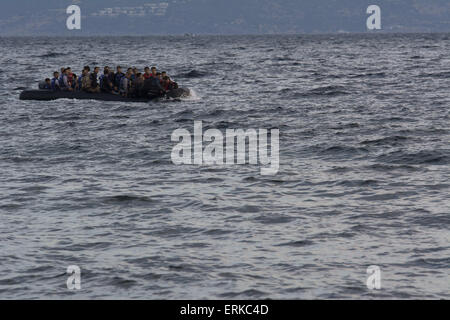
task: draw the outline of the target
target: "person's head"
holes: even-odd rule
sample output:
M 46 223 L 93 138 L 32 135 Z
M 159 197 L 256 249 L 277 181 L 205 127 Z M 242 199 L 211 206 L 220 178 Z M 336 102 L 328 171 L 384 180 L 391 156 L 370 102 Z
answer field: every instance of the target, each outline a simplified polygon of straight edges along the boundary
M 167 76 L 167 72 L 166 71 L 162 71 L 161 74 L 163 78 Z
M 45 81 L 48 85 L 51 81 L 49 78 L 46 78 Z
M 128 71 L 125 76 L 127 79 L 130 79 L 132 75 L 132 72 L 130 71 Z
M 85 68 L 84 70 L 83 68 L 82 75 L 85 76 L 89 74 L 89 70 Z
M 163 79 L 161 77 L 161 73 L 158 72 L 157 74 L 156 72 L 156 76 L 160 79 Z
M 77 79 L 77 75 L 75 74 L 71 74 L 73 75 L 73 79 Z
M 66 67 L 66 74 L 71 74 L 72 73 L 71 68 L 72 67 L 68 67 L 67 69 Z
M 155 75 L 157 74 L 157 70 L 156 67 L 152 67 L 151 70 L 152 74 Z
M 168 76 L 164 76 L 163 78 L 163 82 L 167 84 L 170 83 L 170 78 Z
M 143 79 L 143 74 L 138 72 L 136 75 L 136 79 L 140 79 L 143 80 L 144 78 Z
M 117 66 L 116 71 L 117 69 L 117 73 L 121 73 L 122 71 L 122 67 L 121 66 Z
M 144 70 L 145 74 L 149 75 L 150 73 L 151 75 L 151 71 L 149 67 L 145 67 Z
M 93 72 L 97 74 L 99 71 L 99 67 L 94 67 L 94 71 Z
M 59 72 L 55 71 L 53 74 L 54 78 L 58 78 L 59 76 Z
M 103 75 L 108 75 L 109 73 L 109 68 L 107 67 L 105 67 L 103 73 L 105 74 Z
M 127 73 L 132 73 L 133 69 L 132 68 L 128 68 L 127 71 Z
M 65 69 L 63 66 L 61 69 L 60 67 L 61 74 L 64 74 L 65 73 Z
M 89 66 L 85 66 L 83 70 L 84 71 L 90 72 L 90 67 Z
M 137 69 L 138 68 L 134 67 L 132 69 L 133 74 L 136 74 L 137 73 Z

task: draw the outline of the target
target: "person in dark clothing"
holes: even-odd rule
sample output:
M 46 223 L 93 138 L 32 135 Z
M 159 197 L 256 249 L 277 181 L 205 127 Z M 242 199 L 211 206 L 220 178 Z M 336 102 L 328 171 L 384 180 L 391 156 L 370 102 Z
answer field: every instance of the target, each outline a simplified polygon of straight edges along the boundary
M 79 80 L 76 74 L 73 74 L 72 87 L 74 91 L 79 91 L 80 87 L 79 89 L 79 83 L 78 79 Z
M 59 74 L 56 70 L 53 74 L 54 76 L 51 81 L 51 90 L 56 91 L 60 91 L 59 80 Z
M 141 97 L 142 95 L 142 91 L 144 84 L 145 77 L 140 73 L 137 73 L 134 81 L 132 81 L 132 91 L 135 97 Z
M 108 77 L 110 81 L 113 86 L 113 90 L 115 90 L 114 85 L 115 87 L 115 75 L 114 71 L 109 69 L 108 76 Z
M 98 81 L 98 77 L 99 67 L 95 67 L 93 72 L 91 73 L 90 78 L 91 83 L 90 84 L 90 92 L 95 93 L 101 92 L 100 91 L 100 87 Z
M 46 78 L 44 82 L 39 83 L 39 88 L 45 90 L 52 90 L 52 86 L 51 81 L 49 78 Z
M 120 94 L 125 97 L 128 97 L 132 95 L 131 88 L 131 72 L 127 72 L 127 74 L 121 79 L 120 90 Z
M 105 68 L 104 71 L 103 77 L 101 83 L 101 91 L 104 92 L 109 93 L 113 93 L 114 88 L 113 84 L 110 79 L 109 74 L 109 69 Z
M 122 70 L 121 66 L 117 66 L 117 71 L 114 78 L 114 86 L 116 91 L 119 91 L 122 78 L 126 75 L 122 72 Z
M 154 76 L 150 78 L 145 80 L 144 83 L 142 91 L 145 97 L 145 94 L 147 97 L 162 96 L 166 93 L 166 91 L 161 85 L 160 79 L 158 77 Z

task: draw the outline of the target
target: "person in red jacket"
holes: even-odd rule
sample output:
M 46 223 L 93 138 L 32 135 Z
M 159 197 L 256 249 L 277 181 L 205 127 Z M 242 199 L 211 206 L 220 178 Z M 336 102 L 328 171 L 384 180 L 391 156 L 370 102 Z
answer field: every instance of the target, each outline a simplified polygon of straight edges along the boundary
M 145 67 L 144 70 L 144 79 L 149 79 L 152 75 L 151 71 L 149 67 Z
M 178 89 L 178 85 L 177 83 L 172 81 L 168 76 L 164 76 L 162 80 L 162 87 L 163 87 L 165 91 L 169 91 L 174 89 Z

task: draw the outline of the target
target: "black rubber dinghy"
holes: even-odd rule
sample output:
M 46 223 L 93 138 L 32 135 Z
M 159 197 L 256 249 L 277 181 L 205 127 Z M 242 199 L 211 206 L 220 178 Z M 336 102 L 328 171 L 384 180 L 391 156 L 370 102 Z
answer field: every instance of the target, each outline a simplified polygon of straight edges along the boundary
M 167 92 L 165 96 L 151 96 L 147 98 L 129 98 L 114 94 L 104 93 L 90 93 L 78 91 L 77 92 L 61 91 L 39 90 L 27 90 L 23 91 L 20 95 L 20 100 L 32 100 L 49 101 L 59 99 L 69 99 L 92 100 L 111 101 L 134 102 L 148 102 L 148 101 L 160 98 L 179 98 L 188 97 L 190 94 L 190 90 L 186 88 L 179 88 Z

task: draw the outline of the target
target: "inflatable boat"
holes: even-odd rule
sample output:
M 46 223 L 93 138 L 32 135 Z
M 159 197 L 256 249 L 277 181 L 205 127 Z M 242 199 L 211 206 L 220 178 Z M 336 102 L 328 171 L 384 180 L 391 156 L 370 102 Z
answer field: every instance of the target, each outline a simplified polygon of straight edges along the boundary
M 190 95 L 190 90 L 186 88 L 179 88 L 167 92 L 164 96 L 160 96 L 138 97 L 130 98 L 121 96 L 117 94 L 103 93 L 90 93 L 79 91 L 72 92 L 66 91 L 37 90 L 26 90 L 22 91 L 19 98 L 22 100 L 32 100 L 49 101 L 59 99 L 70 99 L 91 100 L 110 101 L 133 102 L 147 102 L 155 99 L 162 98 L 171 98 L 173 99 L 187 97 Z

